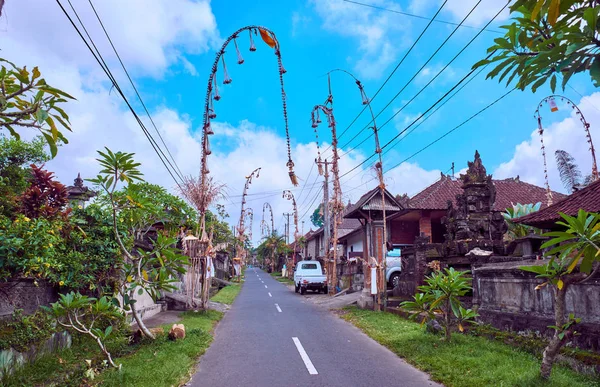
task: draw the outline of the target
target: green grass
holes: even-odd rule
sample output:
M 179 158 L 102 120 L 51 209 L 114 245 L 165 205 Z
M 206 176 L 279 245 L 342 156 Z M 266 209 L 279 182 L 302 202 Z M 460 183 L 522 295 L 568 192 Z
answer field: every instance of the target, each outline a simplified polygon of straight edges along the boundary
M 571 387 L 582 386 L 600 386 L 600 379 L 584 376 L 563 367 L 557 366 L 553 369 L 551 381 L 545 384 L 539 377 L 540 360 L 533 355 L 508 345 L 481 337 L 456 333 L 452 337 L 452 341 L 448 344 L 439 336 L 427 333 L 419 324 L 390 313 L 379 313 L 352 307 L 345 310 L 342 318 L 352 323 L 372 338 L 388 348 L 411 364 L 431 375 L 433 380 L 440 382 L 448 387 L 473 386 L 567 386 Z
M 294 281 L 286 277 L 282 277 L 281 274 L 281 272 L 273 272 L 269 274 L 274 277 L 277 281 L 287 284 L 292 285 L 294 285 Z
M 75 336 L 72 347 L 57 353 L 45 356 L 34 363 L 21 368 L 10 377 L 0 382 L 1 386 L 63 386 L 67 387 L 98 384 L 104 386 L 177 386 L 189 379 L 194 370 L 199 357 L 206 351 L 212 341 L 211 331 L 216 323 L 222 318 L 223 314 L 215 311 L 205 312 L 184 312 L 180 322 L 186 326 L 186 339 L 178 341 L 170 341 L 165 334 L 159 335 L 155 341 L 144 340 L 137 344 L 128 345 L 126 334 L 113 335 L 109 348 L 116 364 L 122 364 L 122 370 L 106 369 L 91 380 L 84 375 L 87 368 L 86 359 L 92 360 L 94 367 L 98 367 L 104 358 L 95 344 L 89 339 Z M 170 324 L 163 326 L 166 333 L 170 328 Z
M 237 284 L 233 284 L 235 285 L 230 285 L 226 286 L 219 291 L 216 295 L 211 298 L 212 301 L 231 305 L 239 293 L 241 289 L 241 285 Z
M 115 359 L 116 364 L 122 363 L 122 370 L 109 370 L 101 374 L 99 380 L 102 386 L 166 386 L 179 385 L 187 380 L 192 374 L 199 358 L 206 350 L 212 341 L 211 331 L 213 327 L 222 317 L 222 313 L 214 311 L 206 312 L 185 312 L 180 323 L 186 327 L 186 336 L 184 340 L 176 341 L 170 341 L 166 335 L 162 335 L 154 341 L 143 346 L 131 356 Z M 169 326 L 165 326 L 165 331 L 168 332 Z

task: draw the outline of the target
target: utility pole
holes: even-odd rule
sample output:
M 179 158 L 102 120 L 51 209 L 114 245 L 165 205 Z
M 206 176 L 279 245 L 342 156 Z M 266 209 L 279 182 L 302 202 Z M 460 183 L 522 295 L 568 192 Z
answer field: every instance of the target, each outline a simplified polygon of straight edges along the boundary
M 319 170 L 324 167 L 324 183 L 323 190 L 324 194 L 323 203 L 323 226 L 324 232 L 325 260 L 325 267 L 327 271 L 328 286 L 333 286 L 333 274 L 330 262 L 330 231 L 329 200 L 329 164 L 327 160 L 324 161 L 316 160 L 317 165 L 319 166 Z
M 289 213 L 285 213 L 283 214 L 286 218 L 285 231 L 286 243 L 289 244 L 290 224 L 290 216 L 293 214 Z

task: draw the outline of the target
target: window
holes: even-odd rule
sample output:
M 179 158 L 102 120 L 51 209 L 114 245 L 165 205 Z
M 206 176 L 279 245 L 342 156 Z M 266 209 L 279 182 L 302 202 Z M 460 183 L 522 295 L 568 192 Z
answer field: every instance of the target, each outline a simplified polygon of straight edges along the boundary
M 302 264 L 302 269 L 313 269 L 313 270 L 317 269 L 317 264 L 313 263 L 304 263 L 306 264 Z
M 353 252 L 353 245 L 351 245 L 350 248 L 350 252 Z

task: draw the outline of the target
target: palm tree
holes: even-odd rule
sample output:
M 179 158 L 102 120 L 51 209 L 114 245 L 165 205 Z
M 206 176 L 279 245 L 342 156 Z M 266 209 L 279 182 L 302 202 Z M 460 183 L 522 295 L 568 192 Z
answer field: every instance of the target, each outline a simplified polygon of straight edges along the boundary
M 272 234 L 266 237 L 261 244 L 257 247 L 257 253 L 259 257 L 266 261 L 267 259 L 270 261 L 270 265 L 271 271 L 275 271 L 275 257 L 287 250 L 287 246 L 285 240 L 283 236 L 279 235 L 274 231 Z

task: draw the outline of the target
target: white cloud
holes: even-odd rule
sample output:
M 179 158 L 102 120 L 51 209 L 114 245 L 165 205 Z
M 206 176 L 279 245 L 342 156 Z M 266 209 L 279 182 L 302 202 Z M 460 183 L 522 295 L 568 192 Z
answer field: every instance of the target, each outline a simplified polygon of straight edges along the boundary
M 436 80 L 431 84 L 436 85 L 444 85 L 456 79 L 456 72 L 452 66 L 448 66 L 438 77 L 438 73 L 445 67 L 440 63 L 424 67 L 422 71 L 420 71 L 415 80 L 415 84 L 422 86 L 428 83 L 432 79 L 437 76 Z
M 465 23 L 466 25 L 479 27 L 485 24 L 500 11 L 501 8 L 506 2 L 494 0 L 483 0 L 477 7 L 469 17 Z M 452 21 L 461 21 L 471 10 L 475 6 L 479 0 L 449 0 L 444 7 L 441 15 L 449 15 Z M 442 0 L 433 1 L 425 0 L 412 0 L 409 9 L 413 12 L 422 16 L 432 9 L 436 9 L 442 4 Z M 510 14 L 507 7 L 494 21 L 500 21 L 508 19 Z M 439 19 L 444 20 L 444 16 L 440 16 Z
M 296 36 L 302 28 L 304 28 L 311 20 L 311 18 L 299 12 L 296 11 L 292 13 L 292 36 Z
M 409 22 L 398 23 L 398 15 L 388 12 L 360 6 L 338 0 L 316 0 L 312 2 L 323 21 L 322 29 L 345 36 L 356 38 L 358 42 L 357 52 L 358 58 L 352 58 L 355 62 L 355 69 L 363 78 L 379 78 L 384 70 L 395 60 L 398 53 L 403 44 L 402 36 L 408 31 L 410 26 Z M 388 1 L 375 1 L 373 5 L 399 10 L 398 4 Z
M 552 117 L 547 106 L 542 112 L 544 128 L 544 143 L 546 148 L 549 182 L 552 190 L 566 192 L 561 182 L 555 160 L 555 151 L 559 148 L 570 153 L 576 160 L 582 173 L 586 175 L 591 173 L 592 161 L 582 124 L 573 111 L 570 117 L 558 122 L 551 122 Z M 543 159 L 541 152 L 540 138 L 536 129 L 531 132 L 530 139 L 517 145 L 512 159 L 499 165 L 493 173 L 496 178 L 514 177 L 518 174 L 522 180 L 544 187 Z M 598 146 L 600 139 L 600 112 L 597 108 L 600 104 L 600 93 L 596 92 L 590 96 L 583 97 L 578 104 L 589 123 L 592 139 L 596 141 L 595 145 Z M 558 104 L 562 111 L 571 108 Z
M 206 51 L 219 40 L 215 17 L 212 13 L 209 1 L 174 0 L 167 2 L 159 0 L 105 0 L 95 2 L 94 5 L 124 62 L 136 74 L 160 77 L 171 64 L 175 63 L 186 53 L 200 53 Z M 33 0 L 7 1 L 2 18 L 6 20 L 6 29 L 2 31 L 3 53 L 10 53 L 11 59 L 20 63 L 29 58 L 32 53 L 51 60 L 59 60 L 66 64 L 76 64 L 82 72 L 97 68 L 97 64 L 72 26 L 55 2 L 40 2 Z M 88 2 L 83 0 L 73 0 L 74 6 L 98 48 L 110 63 L 114 63 L 116 59 L 112 54 L 112 50 Z M 63 2 L 66 9 L 74 16 L 67 2 Z

